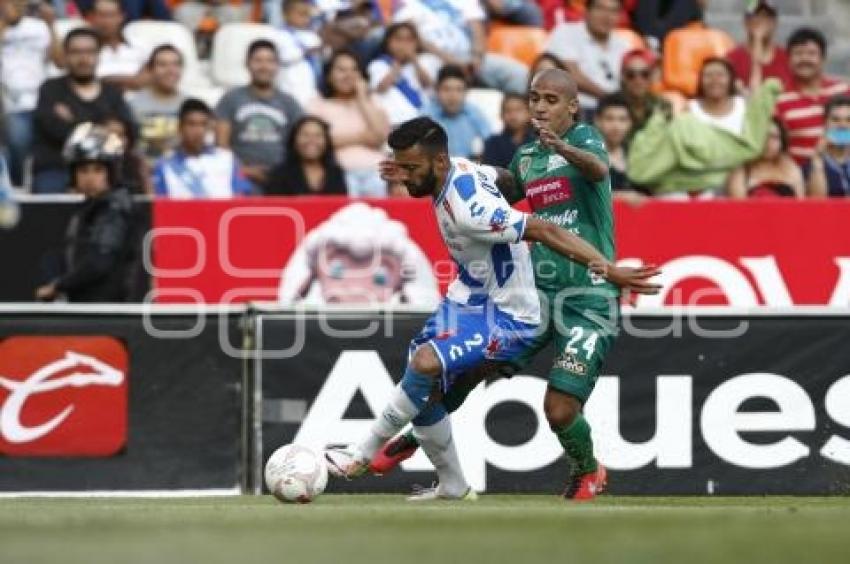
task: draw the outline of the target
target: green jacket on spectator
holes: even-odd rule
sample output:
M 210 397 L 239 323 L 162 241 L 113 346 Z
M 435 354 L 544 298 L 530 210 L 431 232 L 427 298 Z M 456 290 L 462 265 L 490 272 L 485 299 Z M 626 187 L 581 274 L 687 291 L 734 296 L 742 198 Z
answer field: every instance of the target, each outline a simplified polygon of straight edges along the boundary
M 631 140 L 628 158 L 628 176 L 634 183 L 650 187 L 654 194 L 666 194 L 676 192 L 690 192 L 722 187 L 731 170 L 758 157 L 763 151 L 778 95 L 783 91 L 779 81 L 772 79 L 767 81 L 747 100 L 743 131 L 741 135 L 707 124 L 686 113 L 677 116 L 668 121 L 663 112 L 656 111 L 643 128 Z

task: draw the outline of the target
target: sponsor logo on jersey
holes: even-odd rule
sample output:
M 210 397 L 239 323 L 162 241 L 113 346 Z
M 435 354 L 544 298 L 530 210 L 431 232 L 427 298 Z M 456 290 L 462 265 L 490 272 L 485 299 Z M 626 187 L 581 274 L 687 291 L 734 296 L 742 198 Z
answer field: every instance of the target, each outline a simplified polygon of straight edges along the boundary
M 564 355 L 557 358 L 554 363 L 556 367 L 583 376 L 587 374 L 587 365 L 579 361 L 573 353 L 565 353 Z
M 554 178 L 545 178 L 529 183 L 526 188 L 526 195 L 532 209 L 536 211 L 568 201 L 572 198 L 573 190 L 569 180 L 565 177 L 558 177 Z
M 128 353 L 123 343 L 111 337 L 101 336 L 69 337 L 65 336 L 23 336 L 6 338 L 0 344 L 0 453 L 15 456 L 112 456 L 123 448 L 127 437 L 127 385 Z
M 558 154 L 554 154 L 549 157 L 547 165 L 547 172 L 550 172 L 559 168 L 570 166 L 569 165 L 568 161 L 562 156 Z
M 518 167 L 520 176 L 522 178 L 526 177 L 532 163 L 533 157 L 529 155 L 526 155 L 522 157 L 521 156 Z

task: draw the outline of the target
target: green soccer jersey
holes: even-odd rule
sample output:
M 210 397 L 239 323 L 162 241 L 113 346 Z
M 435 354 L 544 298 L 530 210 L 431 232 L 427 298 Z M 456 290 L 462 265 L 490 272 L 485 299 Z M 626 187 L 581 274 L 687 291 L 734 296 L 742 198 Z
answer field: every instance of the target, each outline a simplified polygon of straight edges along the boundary
M 609 178 L 594 182 L 585 178 L 580 171 L 562 156 L 536 141 L 521 146 L 508 167 L 525 194 L 535 216 L 554 223 L 582 237 L 611 261 L 615 255 L 612 198 Z M 552 294 L 565 290 L 570 292 L 582 289 L 586 292 L 566 298 L 571 303 L 595 302 L 619 295 L 619 290 L 613 285 L 589 272 L 585 266 L 564 257 L 537 241 L 532 247 L 536 284 L 539 290 Z M 577 122 L 561 138 L 572 146 L 594 154 L 608 164 L 608 156 L 602 137 L 594 126 Z

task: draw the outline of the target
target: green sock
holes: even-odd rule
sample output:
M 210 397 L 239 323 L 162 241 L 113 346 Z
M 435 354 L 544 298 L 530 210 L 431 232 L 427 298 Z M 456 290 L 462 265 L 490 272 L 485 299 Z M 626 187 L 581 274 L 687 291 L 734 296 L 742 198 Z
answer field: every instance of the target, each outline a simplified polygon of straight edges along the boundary
M 593 446 L 590 426 L 582 414 L 578 414 L 571 425 L 558 428 L 553 430 L 572 463 L 574 476 L 595 472 L 598 467 L 597 462 L 593 454 Z

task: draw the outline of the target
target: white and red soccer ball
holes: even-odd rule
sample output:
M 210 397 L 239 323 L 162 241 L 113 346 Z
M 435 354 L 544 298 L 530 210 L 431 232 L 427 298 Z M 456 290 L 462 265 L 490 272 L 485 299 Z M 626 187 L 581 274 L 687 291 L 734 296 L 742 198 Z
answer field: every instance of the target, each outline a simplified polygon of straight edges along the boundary
M 321 456 L 310 449 L 300 445 L 290 444 L 279 448 L 271 455 L 266 464 L 264 475 L 266 484 L 269 490 L 278 500 L 288 503 L 309 503 L 319 496 L 324 490 L 327 484 L 328 476 L 327 468 Z

